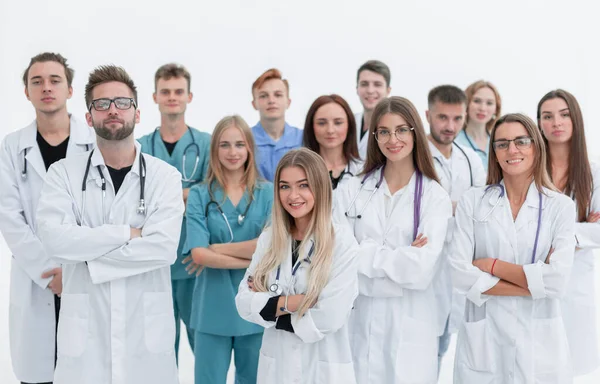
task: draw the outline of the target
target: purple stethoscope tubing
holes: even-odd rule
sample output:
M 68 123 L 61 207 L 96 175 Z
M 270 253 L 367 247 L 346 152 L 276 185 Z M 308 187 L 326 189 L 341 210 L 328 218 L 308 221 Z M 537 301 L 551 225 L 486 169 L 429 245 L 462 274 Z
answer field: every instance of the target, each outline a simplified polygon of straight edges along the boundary
M 418 170 L 416 170 L 416 183 L 414 195 L 413 229 L 413 240 L 416 239 L 420 222 L 420 217 L 423 189 L 423 178 L 422 173 Z M 361 189 L 368 178 L 379 169 L 381 170 L 379 179 L 375 186 L 375 188 L 360 212 L 355 216 L 350 216 L 349 211 L 355 203 L 358 197 L 360 190 L 359 191 L 352 200 L 348 208 L 345 213 L 345 217 L 360 219 L 362 218 L 362 214 L 366 208 L 372 197 L 382 184 L 385 167 L 385 164 L 382 167 L 374 169 L 367 173 L 361 180 Z

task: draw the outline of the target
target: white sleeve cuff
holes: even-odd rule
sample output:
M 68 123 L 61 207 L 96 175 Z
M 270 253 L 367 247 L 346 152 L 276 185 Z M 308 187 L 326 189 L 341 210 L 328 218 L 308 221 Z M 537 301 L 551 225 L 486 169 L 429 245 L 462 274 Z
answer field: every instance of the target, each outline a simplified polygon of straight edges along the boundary
M 294 329 L 294 333 L 305 343 L 313 343 L 319 341 L 323 339 L 325 335 L 318 330 L 315 325 L 311 315 L 310 310 L 309 310 L 302 316 L 304 317 L 299 317 L 297 313 L 291 314 L 291 319 L 292 325 Z
M 524 265 L 523 270 L 526 276 L 528 287 L 529 290 L 533 299 L 538 299 L 545 298 L 547 295 L 545 289 L 545 285 L 543 279 L 543 262 L 539 260 L 533 264 Z
M 500 280 L 499 278 L 491 275 L 487 273 L 482 272 L 480 276 L 476 282 L 467 293 L 467 298 L 475 304 L 475 305 L 480 306 L 486 302 L 491 296 L 482 294 L 482 293 L 487 291 L 496 285 Z

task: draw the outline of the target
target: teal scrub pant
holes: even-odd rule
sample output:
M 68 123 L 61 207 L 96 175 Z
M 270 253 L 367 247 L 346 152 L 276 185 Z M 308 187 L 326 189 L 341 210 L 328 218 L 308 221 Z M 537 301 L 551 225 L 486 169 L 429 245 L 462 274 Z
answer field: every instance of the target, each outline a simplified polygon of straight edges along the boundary
M 201 346 L 194 351 L 195 357 L 195 384 L 225 384 L 227 381 L 227 375 L 231 360 L 231 352 L 234 351 L 235 373 L 235 384 L 255 384 L 257 379 L 257 373 L 259 354 L 262 342 L 262 333 L 240 336 L 222 336 L 196 332 L 195 335 L 195 341 L 196 345 Z
M 194 332 L 191 328 L 190 320 L 191 316 L 193 291 L 194 291 L 195 278 L 184 279 L 172 280 L 172 293 L 176 328 L 175 349 L 176 357 L 178 360 L 178 355 L 180 336 L 180 324 L 182 320 L 186 328 L 188 339 L 192 351 L 194 351 Z

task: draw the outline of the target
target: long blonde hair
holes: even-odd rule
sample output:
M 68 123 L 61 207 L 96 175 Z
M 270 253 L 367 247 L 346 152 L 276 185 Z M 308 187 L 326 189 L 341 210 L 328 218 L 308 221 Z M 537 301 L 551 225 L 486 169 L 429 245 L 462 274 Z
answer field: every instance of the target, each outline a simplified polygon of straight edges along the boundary
M 503 123 L 518 123 L 522 125 L 533 140 L 534 156 L 532 175 L 537 188 L 539 192 L 543 192 L 542 186 L 556 192 L 556 188 L 553 184 L 546 167 L 546 158 L 547 156 L 546 147 L 541 134 L 534 121 L 524 114 L 516 113 L 505 115 L 498 119 L 494 125 L 490 134 L 489 149 L 487 185 L 499 184 L 503 177 L 503 172 L 498 160 L 493 146 L 497 130 Z
M 241 182 L 245 184 L 248 192 L 249 199 L 252 200 L 254 190 L 258 176 L 258 171 L 255 159 L 255 142 L 250 128 L 243 118 L 237 115 L 223 117 L 217 124 L 213 132 L 210 145 L 209 166 L 207 175 L 205 181 L 209 187 L 209 193 L 213 199 L 212 189 L 213 183 L 217 183 L 221 188 L 225 189 L 226 185 L 223 167 L 218 158 L 219 143 L 222 135 L 225 130 L 231 127 L 235 127 L 239 129 L 246 143 L 246 147 L 248 152 L 248 157 L 244 165 L 245 171 Z
M 329 279 L 332 262 L 335 238 L 331 219 L 332 205 L 332 187 L 327 168 L 322 158 L 311 150 L 304 148 L 288 151 L 280 161 L 276 170 L 274 182 L 274 196 L 272 214 L 272 240 L 269 248 L 257 267 L 254 274 L 254 286 L 257 291 L 267 292 L 267 278 L 270 273 L 283 263 L 291 248 L 291 231 L 294 225 L 294 219 L 284 208 L 280 202 L 279 185 L 282 170 L 289 167 L 300 167 L 306 174 L 309 187 L 314 197 L 314 204 L 306 236 L 301 242 L 299 248 L 299 254 L 305 255 L 308 250 L 309 243 L 308 239 L 312 236 L 314 240 L 314 251 L 309 267 L 308 289 L 305 297 L 298 310 L 300 317 L 304 314 L 318 298 Z

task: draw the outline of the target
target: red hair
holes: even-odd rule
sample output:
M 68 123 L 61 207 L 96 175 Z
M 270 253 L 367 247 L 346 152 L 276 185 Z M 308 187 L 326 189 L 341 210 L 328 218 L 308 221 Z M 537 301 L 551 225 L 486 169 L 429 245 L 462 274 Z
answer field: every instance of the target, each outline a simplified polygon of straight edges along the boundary
M 277 79 L 282 81 L 286 88 L 288 98 L 289 96 L 289 85 L 287 80 L 282 78 L 281 72 L 277 69 L 271 68 L 258 77 L 252 85 L 252 92 L 254 96 L 254 91 L 260 89 L 264 84 L 266 82 L 270 80 Z

